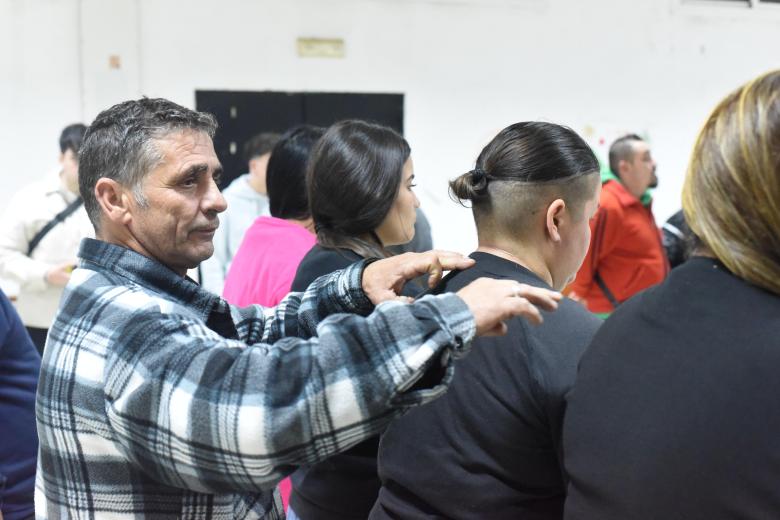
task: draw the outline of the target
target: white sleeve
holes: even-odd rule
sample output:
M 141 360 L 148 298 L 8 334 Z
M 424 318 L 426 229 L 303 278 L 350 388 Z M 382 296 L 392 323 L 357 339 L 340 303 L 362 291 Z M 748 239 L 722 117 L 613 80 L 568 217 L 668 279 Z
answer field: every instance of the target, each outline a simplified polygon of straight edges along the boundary
M 29 241 L 37 231 L 31 228 L 31 212 L 36 210 L 38 204 L 23 192 L 15 195 L 0 220 L 0 273 L 4 278 L 14 281 L 23 289 L 27 291 L 42 291 L 46 289 L 45 275 L 52 266 L 48 263 L 33 259 L 27 256 Z

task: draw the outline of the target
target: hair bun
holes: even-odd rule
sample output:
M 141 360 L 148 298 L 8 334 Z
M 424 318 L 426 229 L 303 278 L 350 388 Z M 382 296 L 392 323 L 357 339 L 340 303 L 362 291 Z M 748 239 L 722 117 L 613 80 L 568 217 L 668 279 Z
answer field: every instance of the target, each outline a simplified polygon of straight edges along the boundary
M 489 179 L 488 174 L 481 168 L 477 166 L 470 172 L 469 172 L 471 179 L 470 179 L 472 187 L 477 194 L 482 193 L 486 190 Z
M 466 201 L 472 201 L 484 194 L 487 188 L 488 182 L 488 177 L 485 171 L 478 167 L 461 175 L 455 179 L 449 182 L 449 187 L 451 195 L 455 198 L 462 204 Z

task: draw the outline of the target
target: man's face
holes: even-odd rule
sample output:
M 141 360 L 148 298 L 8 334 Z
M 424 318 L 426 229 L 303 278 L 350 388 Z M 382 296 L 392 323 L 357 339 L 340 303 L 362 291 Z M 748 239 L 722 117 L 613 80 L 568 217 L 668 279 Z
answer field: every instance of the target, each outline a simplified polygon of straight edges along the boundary
M 222 168 L 216 156 L 211 138 L 203 132 L 186 130 L 171 134 L 157 141 L 157 146 L 163 157 L 162 162 L 142 181 L 142 192 L 147 204 L 141 206 L 131 197 L 131 220 L 128 228 L 141 249 L 140 253 L 156 259 L 182 275 L 212 255 L 214 249 L 212 240 L 219 223 L 218 214 L 226 209 L 226 202 L 218 188 L 218 183 Z
M 582 208 L 578 208 L 577 214 L 570 214 L 570 225 L 565 228 L 565 232 L 561 230 L 562 236 L 562 247 L 556 258 L 556 268 L 553 279 L 555 289 L 561 290 L 573 281 L 585 258 L 590 244 L 591 234 L 590 222 L 598 210 L 601 191 L 602 187 L 598 173 L 592 173 L 591 177 L 590 196 L 584 203 Z
M 420 206 L 419 200 L 413 190 L 414 184 L 414 171 L 412 161 L 410 157 L 405 163 L 401 172 L 402 177 L 397 196 L 390 210 L 375 231 L 384 246 L 404 244 L 410 242 L 415 236 L 416 209 Z
M 264 195 L 267 194 L 267 185 L 266 181 L 267 175 L 267 168 L 270 157 L 270 152 L 253 158 L 249 162 L 250 184 L 257 192 Z
M 634 196 L 639 197 L 651 186 L 657 185 L 658 181 L 656 174 L 656 164 L 651 155 L 649 146 L 644 141 L 635 141 L 632 146 L 633 150 L 633 154 L 630 160 L 626 161 L 621 161 L 622 164 L 620 177 L 626 187 Z
M 61 178 L 67 189 L 74 193 L 78 194 L 79 190 L 78 185 L 78 156 L 72 149 L 68 149 L 60 155 L 61 173 Z

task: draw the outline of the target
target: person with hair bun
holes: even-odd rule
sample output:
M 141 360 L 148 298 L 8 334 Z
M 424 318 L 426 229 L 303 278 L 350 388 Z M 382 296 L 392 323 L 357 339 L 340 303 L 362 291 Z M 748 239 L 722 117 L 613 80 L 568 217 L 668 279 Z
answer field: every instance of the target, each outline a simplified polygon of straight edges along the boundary
M 317 243 L 302 260 L 292 285 L 293 292 L 305 288 L 315 279 L 365 258 L 380 258 L 392 256 L 386 247 L 407 243 L 414 237 L 416 212 L 419 202 L 413 191 L 414 175 L 409 146 L 405 139 L 391 128 L 359 120 L 347 120 L 335 124 L 328 129 L 313 151 L 308 170 L 307 181 L 311 213 L 317 233 Z M 306 520 L 337 519 L 365 519 L 376 498 L 379 486 L 376 470 L 376 456 L 379 439 L 375 437 L 322 463 L 300 470 L 294 474 L 289 517 Z M 422 292 L 423 288 L 410 282 L 404 287 L 403 294 L 411 298 Z
M 667 280 L 624 304 L 608 319 L 583 357 L 574 389 L 570 396 L 564 428 L 565 462 L 571 481 L 566 508 L 567 519 L 775 519 L 780 511 L 780 379 L 777 372 L 780 365 L 780 69 L 748 82 L 721 101 L 708 118 L 695 143 L 682 194 L 685 218 L 699 243 L 693 257 L 673 271 Z
M 482 339 L 472 355 L 458 363 L 458 372 L 448 393 L 431 405 L 412 411 L 392 423 L 382 437 L 378 463 L 382 487 L 370 519 L 422 518 L 561 519 L 566 488 L 560 458 L 560 432 L 564 409 L 564 395 L 574 382 L 577 362 L 601 322 L 578 303 L 565 298 L 554 315 L 546 315 L 543 324 L 532 329 L 524 319 L 511 320 L 505 337 Z M 586 254 L 590 236 L 589 220 L 597 210 L 601 186 L 597 159 L 585 141 L 569 128 L 545 122 L 520 122 L 503 129 L 482 151 L 473 170 L 450 182 L 451 193 L 463 203 L 470 202 L 477 228 L 479 247 L 471 256 L 477 263 L 467 270 L 449 274 L 435 292 L 454 292 L 478 277 L 508 279 L 532 286 L 561 289 L 573 279 Z

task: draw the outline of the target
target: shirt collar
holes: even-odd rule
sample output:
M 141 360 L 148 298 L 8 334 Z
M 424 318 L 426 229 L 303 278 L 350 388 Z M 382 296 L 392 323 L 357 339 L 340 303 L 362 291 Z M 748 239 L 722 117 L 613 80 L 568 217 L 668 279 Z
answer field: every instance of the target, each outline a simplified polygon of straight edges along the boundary
M 163 264 L 122 246 L 108 243 L 100 240 L 85 238 L 81 243 L 78 256 L 82 259 L 81 267 L 92 267 L 102 271 L 109 271 L 127 279 L 132 283 L 142 286 L 168 299 L 187 307 L 198 314 L 206 323 L 214 320 L 213 314 L 230 314 L 229 307 L 225 301 L 202 288 L 190 278 L 179 275 Z
M 609 168 L 603 168 L 600 173 L 601 175 L 601 179 L 602 185 L 610 181 L 616 181 L 622 186 L 623 184 L 619 177 L 612 172 Z M 652 190 L 648 188 L 642 195 L 639 200 L 642 204 L 647 207 L 651 205 L 652 199 Z

